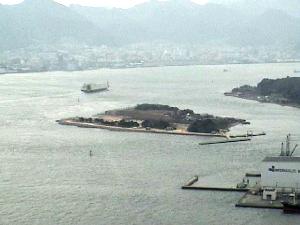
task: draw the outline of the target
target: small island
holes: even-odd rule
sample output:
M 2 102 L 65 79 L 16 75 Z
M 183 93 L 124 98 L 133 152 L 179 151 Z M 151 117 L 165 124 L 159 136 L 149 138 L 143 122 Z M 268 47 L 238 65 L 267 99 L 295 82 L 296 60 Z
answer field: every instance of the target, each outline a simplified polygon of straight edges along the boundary
M 172 107 L 167 105 L 155 104 L 141 104 L 134 107 L 107 111 L 106 112 L 89 118 L 79 117 L 58 120 L 57 123 L 64 125 L 69 125 L 88 128 L 95 128 L 106 129 L 116 131 L 146 132 L 155 133 L 161 133 L 183 135 L 216 136 L 224 136 L 224 133 L 228 131 L 230 127 L 240 124 L 250 124 L 246 120 L 229 117 L 218 117 L 207 114 L 199 114 L 190 109 L 186 109 L 182 110 L 176 107 Z
M 245 99 L 254 100 L 265 103 L 273 103 L 287 106 L 300 107 L 300 77 L 288 77 L 280 79 L 264 79 L 256 86 L 244 85 L 238 88 L 235 88 L 230 92 L 223 93 L 227 96 L 237 97 Z

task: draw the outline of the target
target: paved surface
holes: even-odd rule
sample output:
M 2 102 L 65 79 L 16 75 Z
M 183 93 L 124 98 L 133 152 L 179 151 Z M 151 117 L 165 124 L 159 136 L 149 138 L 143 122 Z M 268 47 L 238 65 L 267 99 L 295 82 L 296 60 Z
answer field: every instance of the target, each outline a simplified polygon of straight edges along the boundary
M 236 205 L 236 207 L 244 207 L 261 208 L 265 208 L 282 209 L 283 207 L 280 199 L 275 201 L 269 201 L 263 200 L 261 195 L 253 195 L 249 193 L 246 193 L 239 201 Z

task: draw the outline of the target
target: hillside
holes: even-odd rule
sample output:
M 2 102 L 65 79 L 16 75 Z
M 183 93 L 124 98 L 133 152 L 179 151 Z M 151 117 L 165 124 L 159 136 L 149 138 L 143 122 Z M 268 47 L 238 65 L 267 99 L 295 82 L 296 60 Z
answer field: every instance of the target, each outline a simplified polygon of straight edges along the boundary
M 16 5 L 9 6 L 5 5 L 0 5 L 0 27 L 1 31 L 0 40 L 0 49 L 6 49 L 22 47 L 29 45 L 44 43 L 50 44 L 65 41 L 78 42 L 83 42 L 89 44 L 97 44 L 106 43 L 109 38 L 97 27 L 92 23 L 69 8 L 63 5 L 57 3 L 51 0 L 25 0 L 23 3 Z
M 39 44 L 51 45 L 55 43 L 73 42 L 82 44 L 95 45 L 106 44 L 112 46 L 120 46 L 134 43 L 162 41 L 183 44 L 195 44 L 205 46 L 252 46 L 256 47 L 264 46 L 285 48 L 288 46 L 293 48 L 300 47 L 300 17 L 293 15 L 292 4 L 286 4 L 277 0 L 274 7 L 268 7 L 268 0 L 260 1 L 251 4 L 241 1 L 237 4 L 218 4 L 212 3 L 204 5 L 199 5 L 187 0 L 179 0 L 161 1 L 153 0 L 128 9 L 112 9 L 80 6 L 74 5 L 67 7 L 50 0 L 25 0 L 22 4 L 10 6 L 0 4 L 0 49 L 10 49 Z M 247 9 L 258 13 L 244 13 Z M 281 9 L 280 5 L 286 6 Z
M 243 46 L 247 45 L 254 46 L 272 46 L 277 45 L 281 46 L 290 45 L 294 46 L 300 43 L 299 37 L 300 33 L 300 19 L 276 8 L 269 8 L 265 7 L 258 13 L 253 15 L 245 13 L 245 7 L 240 9 L 239 5 L 228 5 L 214 4 L 198 5 L 188 0 L 158 1 L 153 0 L 126 10 L 122 9 L 111 9 L 87 7 L 73 5 L 71 8 L 88 19 L 108 33 L 114 31 L 118 43 L 125 44 L 150 41 L 161 40 L 182 43 L 193 43 L 205 45 L 213 45 L 217 44 L 228 45 Z M 250 10 L 254 10 L 254 5 L 252 5 Z M 261 4 L 257 3 L 257 10 Z
M 231 92 L 225 94 L 225 95 L 243 98 L 252 100 L 256 100 L 262 102 L 266 102 L 300 107 L 300 77 L 287 77 L 280 79 L 264 79 L 255 87 L 250 86 L 248 85 L 244 85 L 238 88 L 234 88 Z

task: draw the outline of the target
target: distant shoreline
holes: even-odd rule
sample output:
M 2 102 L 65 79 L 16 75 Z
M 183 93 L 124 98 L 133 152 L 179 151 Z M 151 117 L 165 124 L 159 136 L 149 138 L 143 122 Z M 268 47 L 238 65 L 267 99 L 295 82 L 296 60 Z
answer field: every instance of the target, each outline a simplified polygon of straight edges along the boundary
M 299 104 L 291 103 L 280 103 L 276 101 L 268 101 L 260 100 L 259 97 L 263 97 L 258 95 L 244 96 L 240 96 L 230 92 L 227 92 L 223 94 L 226 96 L 233 97 L 237 98 L 242 99 L 253 101 L 260 102 L 258 103 L 274 104 L 282 106 L 297 108 L 300 108 L 300 106 Z
M 266 78 L 262 79 L 256 86 L 244 85 L 237 87 L 233 89 L 229 92 L 224 93 L 225 96 L 229 96 L 236 97 L 244 99 L 253 100 L 263 103 L 268 103 L 277 104 L 283 106 L 287 106 L 291 107 L 300 108 L 299 96 L 300 86 L 300 77 L 298 76 L 292 77 L 288 76 L 285 78 L 272 79 Z
M 56 121 L 61 125 L 74 126 L 84 128 L 88 128 L 103 129 L 111 131 L 128 132 L 150 133 L 157 134 L 181 135 L 182 136 L 193 136 L 214 137 L 220 137 L 225 138 L 226 136 L 222 134 L 201 133 L 188 132 L 180 131 L 181 132 L 175 131 L 171 131 L 155 129 L 147 130 L 143 128 L 127 128 L 111 126 L 94 124 L 95 123 L 77 122 L 71 120 L 73 119 L 63 119 Z
M 258 64 L 256 65 L 267 64 L 295 64 L 300 63 L 300 61 L 288 61 L 284 62 L 256 62 L 250 63 L 252 62 L 246 63 L 226 63 L 222 64 L 216 63 L 207 64 L 195 63 L 178 64 L 162 65 L 150 65 L 138 66 L 134 67 L 134 66 L 129 67 L 123 66 L 125 67 L 102 67 L 90 69 L 76 70 L 53 70 L 33 71 L 35 70 L 27 71 L 20 71 L 4 72 L 0 72 L 0 75 L 19 74 L 38 73 L 59 72 L 78 72 L 93 71 L 103 69 L 109 69 L 113 70 L 122 69 L 129 69 L 146 68 L 150 68 L 169 67 L 173 67 L 194 66 L 216 66 L 237 65 L 253 65 Z

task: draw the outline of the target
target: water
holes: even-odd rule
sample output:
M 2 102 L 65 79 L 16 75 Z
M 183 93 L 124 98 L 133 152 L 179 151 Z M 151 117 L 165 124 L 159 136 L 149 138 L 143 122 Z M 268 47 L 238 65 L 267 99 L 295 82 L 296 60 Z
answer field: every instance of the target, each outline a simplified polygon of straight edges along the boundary
M 233 206 L 243 194 L 193 191 L 180 190 L 181 185 L 195 174 L 201 176 L 201 182 L 213 185 L 233 185 L 240 181 L 245 172 L 258 170 L 262 159 L 267 154 L 278 154 L 280 147 L 280 143 L 288 132 L 292 133 L 294 141 L 300 142 L 299 109 L 271 104 L 266 104 L 223 96 L 223 92 L 243 84 L 255 84 L 265 77 L 275 78 L 290 75 L 300 64 L 261 64 L 254 65 L 199 66 L 181 67 L 147 68 L 120 70 L 104 70 L 68 73 L 64 72 L 9 75 L 0 76 L 0 175 L 0 224 L 6 225 L 21 224 L 84 224 L 156 224 L 211 224 L 216 225 L 265 224 L 282 225 L 299 224 L 299 216 L 283 215 L 280 210 L 242 209 Z M 235 133 L 244 133 L 249 129 L 259 132 L 264 131 L 269 135 L 253 139 L 251 142 L 209 146 L 199 146 L 197 142 L 208 139 L 196 137 L 185 137 L 138 133 L 112 132 L 104 130 L 76 128 L 58 125 L 54 120 L 72 116 L 89 116 L 111 109 L 132 106 L 139 103 L 159 103 L 192 109 L 196 112 L 213 114 L 223 116 L 232 116 L 249 120 L 251 126 L 240 126 L 233 129 Z M 83 83 L 96 82 L 106 82 L 108 79 L 111 85 L 111 91 L 89 95 L 80 93 L 80 88 Z M 93 158 L 89 156 L 89 150 L 93 150 Z M 223 73 L 224 67 L 230 71 Z

